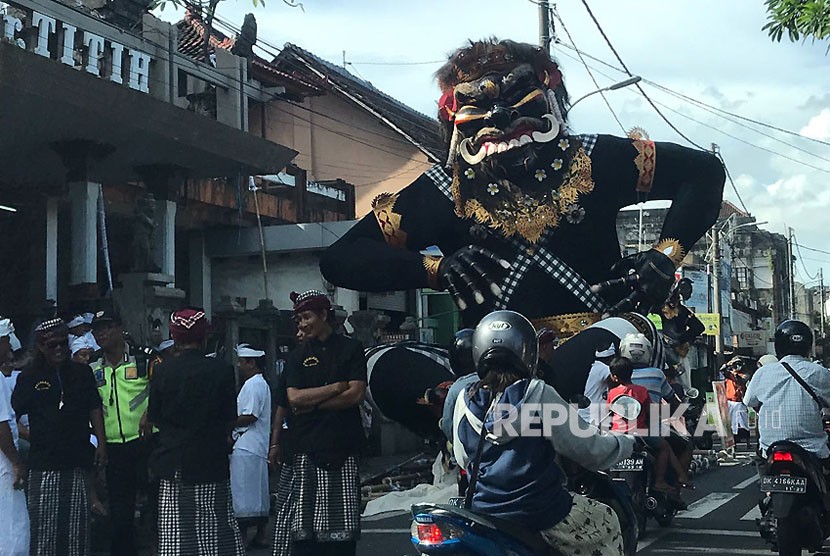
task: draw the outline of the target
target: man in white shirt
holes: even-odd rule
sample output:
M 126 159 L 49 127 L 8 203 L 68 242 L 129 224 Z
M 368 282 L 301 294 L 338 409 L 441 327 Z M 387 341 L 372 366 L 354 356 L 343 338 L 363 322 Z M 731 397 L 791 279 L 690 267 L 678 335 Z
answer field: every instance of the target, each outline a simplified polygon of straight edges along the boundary
M 819 404 L 789 372 L 788 366 L 826 403 L 830 403 L 830 371 L 808 359 L 813 345 L 813 334 L 809 326 L 799 321 L 789 320 L 778 325 L 775 334 L 775 349 L 779 362 L 766 364 L 749 382 L 744 398 L 746 405 L 758 411 L 759 444 L 764 453 L 774 442 L 786 440 L 795 443 L 823 460 L 830 457 L 827 434 L 823 428 Z
M 248 344 L 241 344 L 236 348 L 239 374 L 243 384 L 237 398 L 238 419 L 233 433 L 234 445 L 230 460 L 231 484 L 234 512 L 244 539 L 249 526 L 256 526 L 256 533 L 250 545 L 253 549 L 267 547 L 266 528 L 269 512 L 268 455 L 271 426 L 271 390 L 262 375 L 261 362 L 265 352 L 251 348 Z
M 609 364 L 616 354 L 616 349 L 613 343 L 606 348 L 595 352 L 596 359 L 589 372 L 585 387 L 584 395 L 590 402 L 590 407 L 578 409 L 581 418 L 601 429 L 602 419 L 605 413 L 607 395 L 610 387 L 611 376 Z
M 11 406 L 11 390 L 5 377 L 0 374 L 0 517 L 0 556 L 25 556 L 29 554 L 30 542 L 29 519 L 25 495 L 23 490 L 25 471 L 24 466 L 19 458 L 17 448 L 17 430 L 14 413 Z M 5 364 L 12 356 L 12 343 L 18 341 L 14 335 L 14 328 L 9 319 L 0 319 L 0 364 Z

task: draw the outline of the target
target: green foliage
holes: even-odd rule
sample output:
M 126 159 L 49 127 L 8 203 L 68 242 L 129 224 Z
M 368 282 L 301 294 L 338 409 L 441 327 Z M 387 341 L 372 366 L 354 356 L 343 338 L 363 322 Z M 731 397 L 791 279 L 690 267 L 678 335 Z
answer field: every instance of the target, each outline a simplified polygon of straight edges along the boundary
M 762 27 L 774 41 L 780 42 L 785 32 L 791 41 L 805 40 L 809 37 L 814 41 L 830 38 L 830 0 L 765 0 L 768 14 L 768 22 Z

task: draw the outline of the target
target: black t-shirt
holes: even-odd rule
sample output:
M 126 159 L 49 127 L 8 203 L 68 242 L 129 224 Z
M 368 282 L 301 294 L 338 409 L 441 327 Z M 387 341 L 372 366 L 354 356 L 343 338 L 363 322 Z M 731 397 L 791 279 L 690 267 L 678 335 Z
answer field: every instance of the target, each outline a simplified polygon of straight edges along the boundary
M 366 362 L 362 345 L 356 340 L 334 333 L 324 343 L 313 339 L 298 347 L 289 354 L 284 371 L 286 387 L 299 389 L 314 388 L 345 381 L 367 381 Z M 291 421 L 292 437 L 292 447 L 296 452 L 325 457 L 335 457 L 358 453 L 364 443 L 364 436 L 359 408 L 355 407 L 341 410 L 317 410 L 293 416 Z
M 58 370 L 46 367 L 24 371 L 18 378 L 12 397 L 12 405 L 17 416 L 29 415 L 30 443 L 29 468 L 42 471 L 71 469 L 78 467 L 91 467 L 93 460 L 93 448 L 90 442 L 90 411 L 103 406 L 89 365 L 66 361 Z
M 151 469 L 160 478 L 172 479 L 180 469 L 182 481 L 189 483 L 208 483 L 224 481 L 229 478 L 228 433 L 230 427 L 237 417 L 235 380 L 233 368 L 196 351 L 186 351 L 175 358 L 166 360 L 157 367 L 151 380 L 148 418 L 159 429 L 156 445 L 151 458 Z

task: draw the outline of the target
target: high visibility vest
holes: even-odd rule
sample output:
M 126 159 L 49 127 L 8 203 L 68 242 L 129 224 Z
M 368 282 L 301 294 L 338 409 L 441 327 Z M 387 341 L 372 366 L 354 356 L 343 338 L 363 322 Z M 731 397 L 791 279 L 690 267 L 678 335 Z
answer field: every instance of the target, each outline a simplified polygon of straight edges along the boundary
M 103 406 L 104 425 L 108 443 L 125 443 L 139 438 L 139 427 L 141 418 L 147 409 L 149 396 L 149 378 L 147 359 L 139 352 L 138 358 L 127 351 L 121 364 L 114 368 L 103 356 L 90 364 L 94 375 Z

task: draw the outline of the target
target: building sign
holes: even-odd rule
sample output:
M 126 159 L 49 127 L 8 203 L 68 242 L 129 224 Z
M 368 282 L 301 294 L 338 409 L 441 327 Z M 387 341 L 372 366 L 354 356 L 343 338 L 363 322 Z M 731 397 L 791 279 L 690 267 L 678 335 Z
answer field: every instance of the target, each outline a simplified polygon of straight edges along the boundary
M 718 313 L 696 313 L 695 315 L 705 327 L 704 335 L 715 336 L 720 332 L 720 319 Z
M 149 93 L 149 70 L 152 59 L 150 55 L 135 49 L 130 49 L 115 41 L 78 28 L 67 22 L 62 22 L 39 12 L 15 7 L 9 8 L 0 1 L 0 14 L 2 14 L 3 33 L 2 38 L 5 42 L 13 43 L 38 55 L 58 61 L 70 67 L 81 69 L 91 74 L 144 93 Z M 28 45 L 24 37 L 29 37 Z
M 709 303 L 709 276 L 707 272 L 698 270 L 693 270 L 683 267 L 682 272 L 683 277 L 689 279 L 692 283 L 692 294 L 689 300 L 685 301 L 684 304 L 696 313 L 705 313 L 710 310 Z
M 767 339 L 765 333 L 761 331 L 745 331 L 737 334 L 737 346 L 741 348 L 766 348 Z

